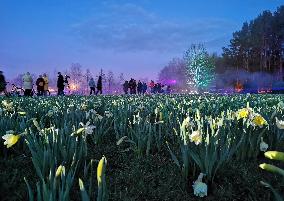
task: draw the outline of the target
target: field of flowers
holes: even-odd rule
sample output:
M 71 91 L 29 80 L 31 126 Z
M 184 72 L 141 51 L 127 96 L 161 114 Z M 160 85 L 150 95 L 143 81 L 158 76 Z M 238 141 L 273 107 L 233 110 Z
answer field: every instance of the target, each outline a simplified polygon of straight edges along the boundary
M 86 201 L 93 200 L 103 201 L 108 200 L 138 201 L 149 200 L 275 200 L 282 200 L 284 196 L 284 154 L 276 151 L 284 151 L 284 97 L 280 95 L 155 95 L 151 96 L 107 96 L 85 97 L 80 96 L 23 98 L 0 98 L 0 133 L 1 137 L 0 154 L 0 201 L 17 200 L 57 201 L 78 200 Z

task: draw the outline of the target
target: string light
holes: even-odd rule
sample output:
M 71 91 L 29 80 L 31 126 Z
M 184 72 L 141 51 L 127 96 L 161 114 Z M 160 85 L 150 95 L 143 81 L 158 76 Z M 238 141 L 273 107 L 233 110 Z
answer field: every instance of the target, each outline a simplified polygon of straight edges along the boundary
M 204 46 L 199 44 L 200 45 L 193 45 L 186 51 L 185 56 L 187 75 L 188 76 L 187 83 L 191 89 L 192 88 L 203 89 L 208 87 L 212 82 L 215 76 L 214 75 L 214 70 L 215 68 L 214 63 L 210 57 L 209 56 Z

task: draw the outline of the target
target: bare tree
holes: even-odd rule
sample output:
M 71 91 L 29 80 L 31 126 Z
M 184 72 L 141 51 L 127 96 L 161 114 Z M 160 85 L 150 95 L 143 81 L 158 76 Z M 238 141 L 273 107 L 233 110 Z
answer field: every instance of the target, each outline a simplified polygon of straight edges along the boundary
M 163 84 L 172 85 L 172 87 L 178 90 L 182 89 L 186 87 L 186 79 L 187 81 L 186 72 L 186 64 L 184 60 L 179 58 L 174 58 L 161 70 L 158 76 L 158 81 Z
M 70 69 L 69 73 L 70 77 L 70 84 L 71 90 L 79 92 L 80 91 L 82 92 L 84 80 L 83 72 L 82 67 L 79 63 L 72 63 Z
M 84 92 L 87 93 L 88 90 L 90 88 L 88 87 L 89 81 L 92 77 L 92 73 L 91 73 L 90 69 L 86 69 L 86 71 L 83 77 L 84 77 L 84 84 L 85 88 Z
M 114 79 L 114 73 L 112 71 L 108 71 L 107 78 L 106 76 L 108 87 L 108 92 L 111 93 L 115 80 Z

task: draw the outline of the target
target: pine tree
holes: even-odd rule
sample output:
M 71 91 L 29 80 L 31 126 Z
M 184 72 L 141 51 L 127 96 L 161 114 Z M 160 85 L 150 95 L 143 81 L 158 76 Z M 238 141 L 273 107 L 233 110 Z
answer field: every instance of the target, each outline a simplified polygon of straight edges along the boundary
M 212 82 L 215 76 L 214 75 L 214 68 L 215 70 L 214 62 L 207 52 L 204 46 L 200 44 L 196 46 L 194 43 L 186 52 L 184 58 L 186 62 L 186 66 L 187 84 L 190 88 L 194 88 L 200 91 L 204 90 L 209 87 L 209 86 Z

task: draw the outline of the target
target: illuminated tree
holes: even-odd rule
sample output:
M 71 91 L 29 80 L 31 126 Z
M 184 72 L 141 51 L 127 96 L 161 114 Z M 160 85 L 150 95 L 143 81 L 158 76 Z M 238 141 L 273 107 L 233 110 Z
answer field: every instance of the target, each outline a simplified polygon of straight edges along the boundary
M 215 67 L 213 59 L 209 55 L 203 45 L 199 44 L 200 45 L 192 45 L 186 52 L 184 57 L 186 64 L 187 85 L 191 88 L 195 88 L 199 91 L 201 91 L 209 87 L 209 86 L 212 82 L 215 76 L 214 75 L 214 71 Z

